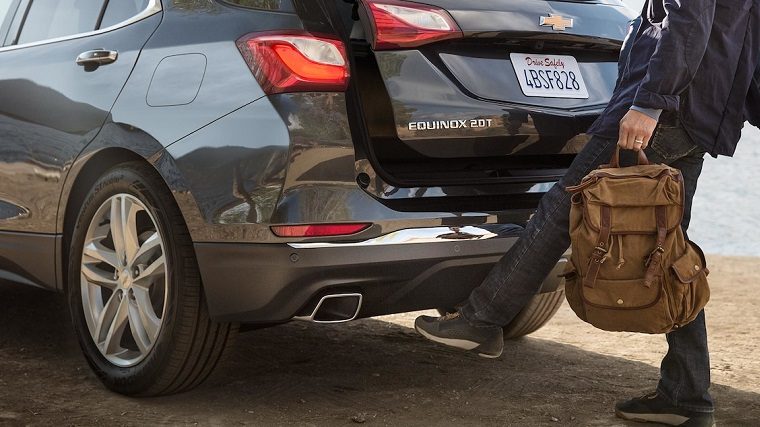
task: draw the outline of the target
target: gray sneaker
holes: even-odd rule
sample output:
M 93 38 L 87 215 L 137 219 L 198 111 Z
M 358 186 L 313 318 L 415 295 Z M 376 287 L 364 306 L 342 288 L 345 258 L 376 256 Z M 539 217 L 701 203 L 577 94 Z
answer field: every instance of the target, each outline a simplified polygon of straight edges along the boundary
M 458 313 L 452 313 L 441 317 L 421 316 L 415 320 L 415 330 L 429 340 L 452 347 L 475 352 L 479 355 L 486 358 L 498 358 L 502 353 L 504 344 L 503 337 L 503 329 L 497 326 L 479 327 L 472 326 Z

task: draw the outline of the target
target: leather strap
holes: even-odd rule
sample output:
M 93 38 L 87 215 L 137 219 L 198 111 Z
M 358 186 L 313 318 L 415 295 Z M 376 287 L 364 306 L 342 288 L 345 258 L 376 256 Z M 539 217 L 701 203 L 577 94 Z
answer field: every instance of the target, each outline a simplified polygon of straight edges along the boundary
M 620 146 L 617 146 L 608 165 L 604 165 L 603 167 L 620 168 L 620 150 L 621 150 Z M 638 165 L 651 165 L 646 155 L 643 150 L 637 150 L 638 156 L 637 155 Z
M 664 246 L 667 234 L 667 210 L 665 206 L 656 206 L 655 211 L 657 227 L 657 241 L 655 250 L 650 254 L 646 262 L 647 269 L 645 275 L 644 284 L 648 289 L 652 286 L 659 275 L 659 269 L 664 251 Z
M 600 230 L 598 243 L 593 252 L 589 261 L 589 270 L 584 280 L 584 287 L 594 288 L 601 266 L 606 259 L 606 256 L 611 248 L 607 246 L 610 239 L 611 229 L 611 215 L 612 211 L 610 206 L 602 205 L 600 208 Z

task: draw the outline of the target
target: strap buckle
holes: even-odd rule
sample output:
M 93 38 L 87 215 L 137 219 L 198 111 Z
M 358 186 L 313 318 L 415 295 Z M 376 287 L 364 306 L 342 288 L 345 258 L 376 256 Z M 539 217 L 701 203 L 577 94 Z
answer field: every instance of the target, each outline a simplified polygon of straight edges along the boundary
M 645 260 L 645 264 L 644 262 L 645 267 L 649 267 L 649 266 L 652 262 L 656 254 L 661 254 L 665 253 L 665 249 L 661 246 L 656 247 Z
M 591 259 L 591 261 L 597 264 L 602 264 L 608 259 L 607 255 L 609 251 L 602 245 L 597 245 L 594 249 Z

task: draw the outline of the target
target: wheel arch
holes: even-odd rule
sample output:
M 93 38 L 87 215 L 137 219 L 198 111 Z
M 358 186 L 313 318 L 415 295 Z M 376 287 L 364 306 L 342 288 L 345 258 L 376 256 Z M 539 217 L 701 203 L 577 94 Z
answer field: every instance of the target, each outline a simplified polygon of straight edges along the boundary
M 63 194 L 59 203 L 59 213 L 63 212 L 59 233 L 62 237 L 57 260 L 59 264 L 58 272 L 59 276 L 58 282 L 60 290 L 66 291 L 67 281 L 67 262 L 72 230 L 75 226 L 78 215 L 88 193 L 97 180 L 101 176 L 108 170 L 119 164 L 135 161 L 140 161 L 149 164 L 147 160 L 133 151 L 119 147 L 109 147 L 87 155 L 85 160 L 80 157 L 81 167 L 72 179 L 70 186 Z
M 176 192 L 182 190 L 182 178 L 172 158 L 161 148 L 155 147 L 151 150 L 136 150 L 122 146 L 109 146 L 98 149 L 88 150 L 76 160 L 67 178 L 59 203 L 58 212 L 58 233 L 60 237 L 56 259 L 57 264 L 56 269 L 58 289 L 66 292 L 67 280 L 67 263 L 69 248 L 73 231 L 81 208 L 91 188 L 104 173 L 117 165 L 134 162 L 138 162 L 149 166 L 163 182 L 167 191 L 174 195 L 172 199 L 178 206 L 187 224 L 187 209 L 197 209 L 197 206 L 189 206 L 176 198 Z

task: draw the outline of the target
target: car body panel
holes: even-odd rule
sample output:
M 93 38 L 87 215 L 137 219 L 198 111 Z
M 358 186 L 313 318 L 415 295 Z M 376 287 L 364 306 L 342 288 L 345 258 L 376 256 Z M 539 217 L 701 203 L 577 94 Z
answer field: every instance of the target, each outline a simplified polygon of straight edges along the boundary
M 505 218 L 515 220 L 515 216 L 471 212 L 466 215 L 456 212 L 405 212 L 392 209 L 379 202 L 355 183 L 357 174 L 362 173 L 363 161 L 357 161 L 350 135 L 344 94 L 305 93 L 279 95 L 260 99 L 222 118 L 172 145 L 151 160 L 169 183 L 183 212 L 194 240 L 201 242 L 278 243 L 315 241 L 315 238 L 278 238 L 270 230 L 270 225 L 291 223 L 372 222 L 374 226 L 358 235 L 332 239 L 344 241 L 369 238 L 407 228 L 449 225 L 494 223 Z M 168 178 L 174 172 L 182 181 Z M 164 164 L 178 168 L 172 172 Z M 208 141 L 221 141 L 215 146 Z
M 383 246 L 335 246 L 314 248 L 294 248 L 288 245 L 232 244 L 207 243 L 195 244 L 204 283 L 214 284 L 206 290 L 210 312 L 216 319 L 241 321 L 247 323 L 279 323 L 309 313 L 318 299 L 327 294 L 360 293 L 366 298 L 358 317 L 364 317 L 440 307 L 451 307 L 465 299 L 471 290 L 490 270 L 492 266 L 515 241 L 516 236 L 476 241 L 429 242 Z M 555 290 L 559 280 L 549 279 Z
M 58 266 L 56 252 L 60 242 L 60 236 L 49 234 L 0 231 L 0 280 L 8 281 L 30 286 L 53 290 L 58 290 L 57 270 Z

